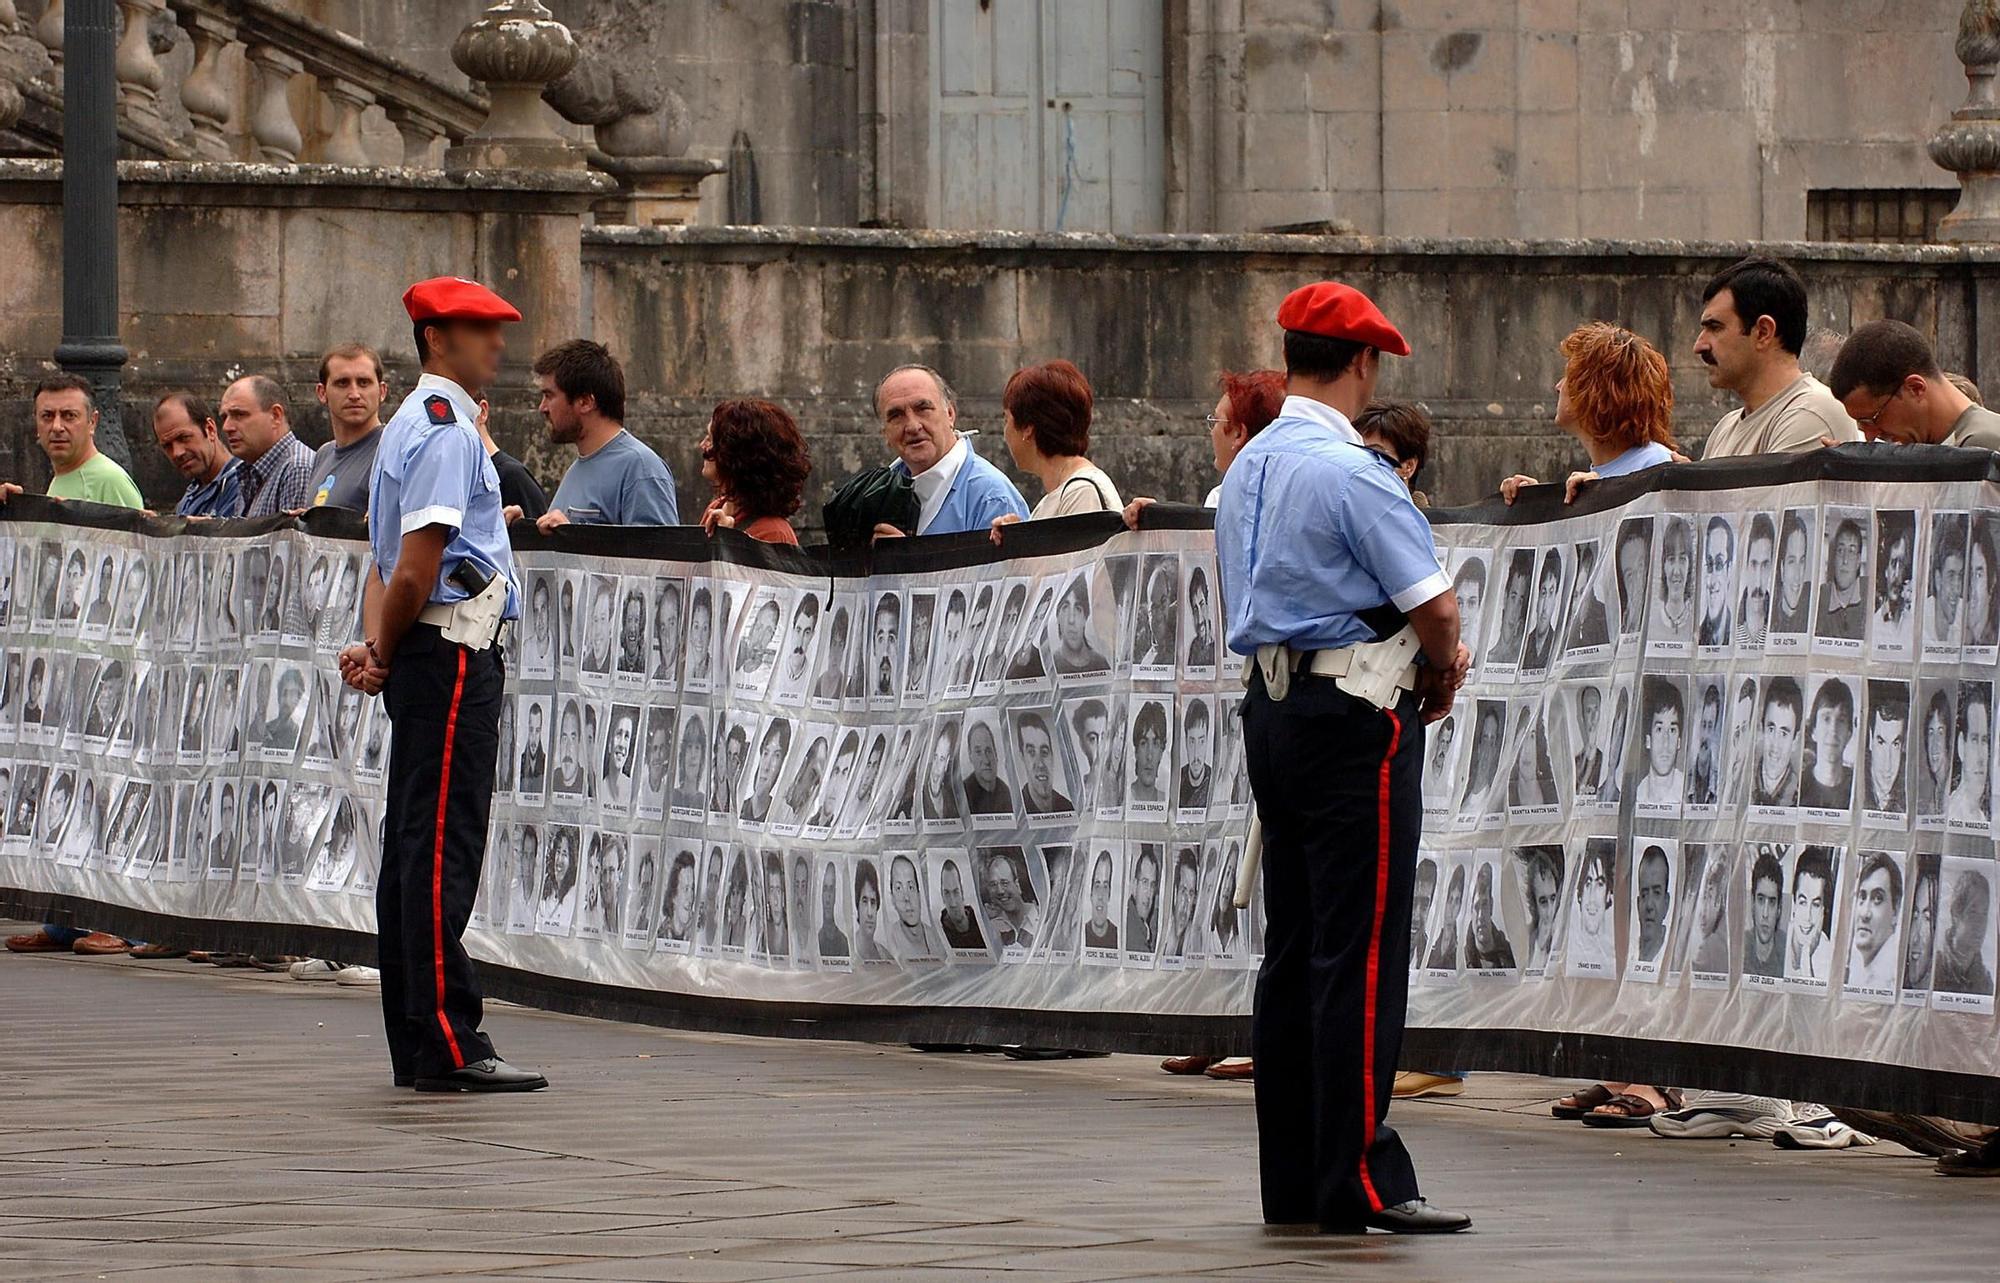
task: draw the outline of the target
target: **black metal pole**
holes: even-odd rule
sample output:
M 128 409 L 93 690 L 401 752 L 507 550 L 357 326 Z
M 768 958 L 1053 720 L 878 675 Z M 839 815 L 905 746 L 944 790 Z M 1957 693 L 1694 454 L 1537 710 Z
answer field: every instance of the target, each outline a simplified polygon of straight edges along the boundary
M 91 382 L 100 416 L 96 446 L 130 471 L 131 459 L 123 423 L 121 372 L 129 354 L 119 339 L 118 263 L 117 86 L 114 56 L 120 27 L 114 0 L 69 0 L 64 11 L 64 121 L 63 160 L 64 334 L 53 355 L 59 366 Z

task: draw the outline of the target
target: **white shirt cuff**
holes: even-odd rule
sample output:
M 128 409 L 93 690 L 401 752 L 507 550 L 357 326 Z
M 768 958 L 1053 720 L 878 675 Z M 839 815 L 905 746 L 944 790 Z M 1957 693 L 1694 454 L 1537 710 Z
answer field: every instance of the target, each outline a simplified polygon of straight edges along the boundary
M 405 536 L 415 531 L 434 524 L 444 525 L 454 530 L 462 528 L 463 516 L 462 510 L 442 505 L 433 505 L 405 515 L 400 522 L 399 535 Z
M 1415 584 L 1392 596 L 1392 602 L 1397 608 L 1405 613 L 1450 590 L 1452 586 L 1450 578 L 1440 569 Z

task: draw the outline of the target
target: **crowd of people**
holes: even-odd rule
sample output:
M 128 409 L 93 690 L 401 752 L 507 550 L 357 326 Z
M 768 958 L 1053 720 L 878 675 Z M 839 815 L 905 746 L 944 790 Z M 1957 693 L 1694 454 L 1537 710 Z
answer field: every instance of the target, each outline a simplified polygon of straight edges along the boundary
M 1749 257 L 1708 280 L 1693 349 L 1713 387 L 1738 403 L 1705 434 L 1702 459 L 1813 451 L 1863 439 L 2000 450 L 2000 417 L 1981 405 L 1977 388 L 1943 370 L 1925 336 L 1898 320 L 1871 321 L 1844 338 L 1810 334 L 1806 287 L 1792 267 L 1768 257 Z M 913 363 L 886 372 L 874 388 L 874 414 L 895 471 L 915 494 L 915 521 L 877 525 L 876 538 L 985 531 L 1003 548 L 1010 525 L 1083 513 L 1118 512 L 1136 529 L 1151 497 L 1128 497 L 1091 455 L 1094 394 L 1084 371 L 1059 358 L 1016 370 L 1002 394 L 1003 441 L 1016 470 L 1042 487 L 1035 505 L 958 430 L 958 397 L 938 369 Z M 157 447 L 186 484 L 172 511 L 191 521 L 270 516 L 321 506 L 367 511 L 388 382 L 378 353 L 346 343 L 323 355 L 314 389 L 332 435 L 316 452 L 297 437 L 287 389 L 277 377 L 251 373 L 229 383 L 216 402 L 184 388 L 160 396 L 151 410 Z M 489 434 L 483 400 L 478 428 L 498 478 L 506 518 L 548 532 L 561 525 L 664 526 L 682 523 L 675 478 L 659 454 L 626 428 L 626 384 L 620 363 L 604 345 L 579 338 L 539 354 L 532 367 L 549 440 L 576 452 L 552 498 Z M 1665 1138 L 1758 1137 L 1801 1148 L 1836 1148 L 1884 1135 L 1940 1157 L 1942 1171 L 2000 1171 L 2000 1151 L 1985 1131 L 1940 1120 L 1852 1111 L 1670 1084 L 1633 1081 L 1598 1084 L 1555 1102 L 1554 1115 L 1600 1127 L 1648 1127 Z M 1594 320 L 1563 338 L 1553 422 L 1575 439 L 1582 459 L 1562 480 L 1570 501 L 1595 482 L 1686 459 L 1674 432 L 1674 398 L 1666 357 L 1631 328 Z M 784 545 L 800 542 L 795 523 L 814 466 L 810 446 L 790 413 L 768 400 L 738 399 L 718 403 L 700 442 L 701 474 L 710 491 L 697 523 Z M 89 383 L 67 374 L 43 378 L 33 399 L 37 439 L 53 469 L 50 498 L 140 509 L 147 505 L 132 477 L 96 447 L 97 413 Z M 1206 419 L 1218 484 L 1205 499 L 1214 508 L 1233 461 L 1286 405 L 1285 372 L 1217 372 L 1218 398 Z M 1432 425 L 1421 405 L 1377 397 L 1351 420 L 1364 445 L 1390 463 L 1419 506 L 1427 502 L 1417 486 L 1431 456 Z M 53 925 L 6 941 L 9 950 L 175 957 L 185 950 Z M 323 959 L 187 954 L 213 962 L 368 983 L 372 972 Z M 1249 1080 L 1254 1064 L 1197 1053 L 1166 1060 L 1166 1072 Z M 1396 1096 L 1453 1095 L 1464 1081 L 1457 1071 L 1413 1069 L 1397 1076 Z M 1484 583 L 1456 585 L 1459 611 L 1471 619 L 1483 608 Z M 1761 630 L 1786 603 L 1768 600 L 1733 626 Z M 1832 357 L 1823 381 L 1801 363 L 1810 338 Z M 1537 478 L 1515 473 L 1497 483 L 1509 504 Z M 1008 887 L 979 887 L 1000 921 Z M 1765 558 L 1781 544 L 1764 530 Z M 1531 632 L 1515 644 L 1546 645 Z

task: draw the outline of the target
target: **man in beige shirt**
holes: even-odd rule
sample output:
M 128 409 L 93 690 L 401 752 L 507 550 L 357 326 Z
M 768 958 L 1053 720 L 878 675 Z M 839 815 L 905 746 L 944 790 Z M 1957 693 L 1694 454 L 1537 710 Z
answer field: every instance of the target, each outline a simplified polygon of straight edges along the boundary
M 2000 451 L 2000 416 L 1978 405 L 1949 381 L 1940 369 L 1929 341 L 1917 329 L 1897 320 L 1879 320 L 1860 326 L 1842 347 L 1830 374 L 1833 390 L 1869 440 L 1886 440 L 1900 444 L 1936 444 Z
M 1802 369 L 1798 358 L 1809 326 L 1805 283 L 1790 266 L 1776 259 L 1752 256 L 1725 269 L 1709 280 L 1703 295 L 1704 305 L 1694 351 L 1706 366 L 1710 385 L 1734 393 L 1743 405 L 1722 418 L 1707 437 L 1703 459 L 1771 453 L 1799 453 L 1819 448 L 1823 437 L 1839 443 L 1860 440 L 1860 432 L 1828 388 Z

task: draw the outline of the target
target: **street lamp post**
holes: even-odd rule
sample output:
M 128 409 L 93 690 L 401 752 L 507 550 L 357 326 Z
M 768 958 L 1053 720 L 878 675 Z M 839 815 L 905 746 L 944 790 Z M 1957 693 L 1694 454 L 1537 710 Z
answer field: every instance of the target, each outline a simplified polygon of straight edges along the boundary
M 64 332 L 54 354 L 57 365 L 90 381 L 101 418 L 97 446 L 129 471 L 132 463 L 123 425 L 121 375 L 128 354 L 119 337 L 117 218 L 117 83 L 113 58 L 119 29 L 115 0 L 68 0 L 64 10 L 64 88 L 63 186 Z

